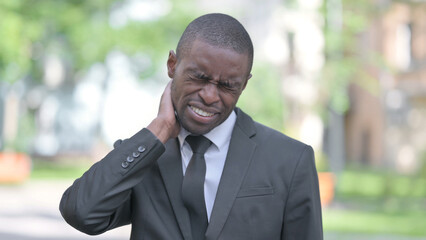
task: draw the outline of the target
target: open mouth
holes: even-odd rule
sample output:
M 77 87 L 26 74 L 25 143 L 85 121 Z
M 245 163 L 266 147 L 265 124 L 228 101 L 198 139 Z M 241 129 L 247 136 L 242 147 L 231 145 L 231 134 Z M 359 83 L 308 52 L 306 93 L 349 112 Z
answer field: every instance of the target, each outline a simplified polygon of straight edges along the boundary
M 214 115 L 214 113 L 210 113 L 202 110 L 193 106 L 190 106 L 191 109 L 197 114 L 203 117 L 210 117 Z

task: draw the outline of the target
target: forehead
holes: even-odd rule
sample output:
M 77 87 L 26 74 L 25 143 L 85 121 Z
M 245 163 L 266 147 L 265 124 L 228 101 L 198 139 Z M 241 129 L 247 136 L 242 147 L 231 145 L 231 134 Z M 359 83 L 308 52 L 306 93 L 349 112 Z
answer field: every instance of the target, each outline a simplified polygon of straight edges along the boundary
M 248 54 L 235 52 L 233 49 L 212 45 L 201 40 L 196 39 L 187 53 L 183 58 L 181 63 L 184 65 L 184 71 L 201 71 L 204 73 L 211 75 L 219 75 L 225 77 L 246 77 L 249 73 L 249 59 Z

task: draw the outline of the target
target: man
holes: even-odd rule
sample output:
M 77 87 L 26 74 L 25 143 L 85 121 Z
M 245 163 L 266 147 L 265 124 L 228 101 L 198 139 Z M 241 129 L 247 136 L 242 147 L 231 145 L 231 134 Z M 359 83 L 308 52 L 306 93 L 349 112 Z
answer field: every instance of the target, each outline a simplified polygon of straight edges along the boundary
M 95 164 L 64 193 L 60 205 L 61 212 L 66 221 L 77 229 L 88 234 L 99 234 L 113 228 L 132 223 L 131 239 L 209 239 L 261 239 L 312 240 L 322 239 L 322 226 L 317 174 L 315 168 L 312 148 L 256 122 L 235 106 L 251 75 L 253 48 L 249 35 L 241 24 L 232 17 L 221 14 L 207 14 L 196 19 L 188 25 L 179 42 L 176 51 L 170 51 L 167 63 L 168 75 L 172 79 L 164 91 L 157 116 L 149 125 L 127 140 L 116 142 L 112 151 L 103 159 Z

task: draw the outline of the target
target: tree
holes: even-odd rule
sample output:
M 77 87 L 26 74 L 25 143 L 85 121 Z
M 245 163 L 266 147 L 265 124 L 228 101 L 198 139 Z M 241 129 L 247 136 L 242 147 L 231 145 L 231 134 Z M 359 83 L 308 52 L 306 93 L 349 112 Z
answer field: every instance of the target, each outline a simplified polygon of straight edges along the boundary
M 0 101 L 0 126 L 3 126 L 4 112 L 4 97 L 18 84 L 24 85 L 22 97 L 30 90 L 38 86 L 44 87 L 45 61 L 51 55 L 58 56 L 66 65 L 66 73 L 64 85 L 72 91 L 73 87 L 91 66 L 96 63 L 103 63 L 107 55 L 112 51 L 120 51 L 130 56 L 142 55 L 151 60 L 143 66 L 134 61 L 141 80 L 153 77 L 159 69 L 163 70 L 164 60 L 167 56 L 167 50 L 173 48 L 185 26 L 193 17 L 193 13 L 183 6 L 192 0 L 180 1 L 153 1 L 149 4 L 161 2 L 166 10 L 158 14 L 151 12 L 141 11 L 135 13 L 140 15 L 144 14 L 152 16 L 136 19 L 129 17 L 128 10 L 137 5 L 141 1 L 125 0 L 99 0 L 89 1 L 77 0 L 67 1 L 45 0 L 5 0 L 0 2 L 0 36 L 0 89 L 2 93 Z M 34 115 L 38 108 L 30 109 L 24 107 L 20 112 L 20 118 L 30 118 L 21 122 L 34 122 Z M 32 131 L 18 132 L 18 134 L 31 135 Z M 127 20 L 118 24 L 120 18 Z M 0 150 L 4 147 L 0 140 Z M 2 139 L 2 134 L 0 130 L 0 139 Z

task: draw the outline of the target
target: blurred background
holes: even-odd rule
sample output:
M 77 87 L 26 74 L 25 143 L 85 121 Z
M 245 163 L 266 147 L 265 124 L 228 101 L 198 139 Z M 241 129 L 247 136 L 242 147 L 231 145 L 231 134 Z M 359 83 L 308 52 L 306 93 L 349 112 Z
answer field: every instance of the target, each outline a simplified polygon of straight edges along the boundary
M 168 51 L 175 48 L 181 34 L 191 20 L 205 13 L 220 12 L 229 14 L 240 20 L 251 35 L 255 50 L 253 76 L 237 105 L 256 120 L 314 146 L 320 182 L 325 239 L 391 239 L 395 240 L 426 239 L 426 0 L 215 0 L 74 0 L 68 1 L 46 0 L 1 0 L 0 7 L 0 240 L 39 240 L 128 239 L 130 227 L 119 228 L 99 237 L 89 237 L 69 227 L 60 216 L 58 205 L 63 191 L 91 165 L 110 151 L 115 140 L 127 138 L 150 122 L 156 114 L 160 96 L 167 82 L 166 65 Z

